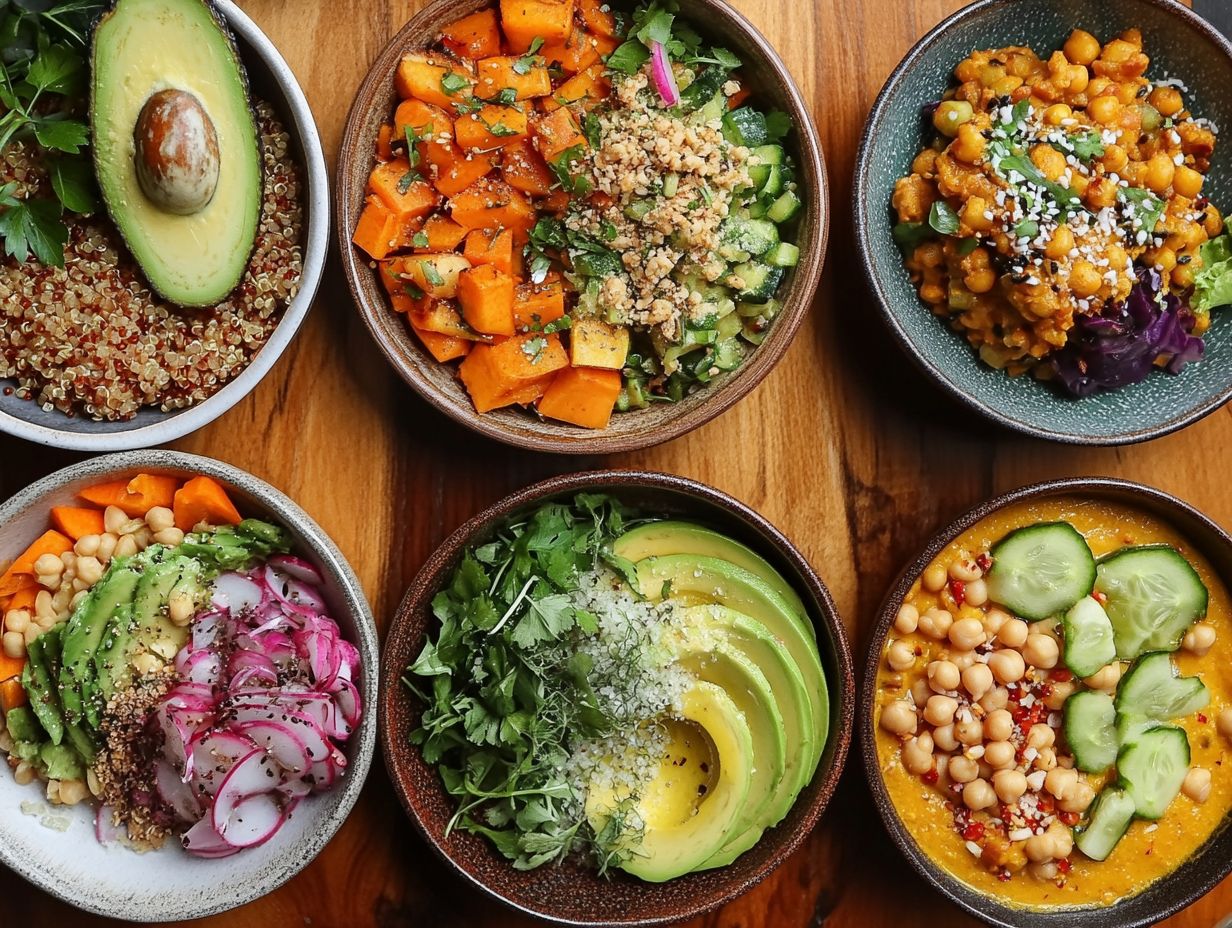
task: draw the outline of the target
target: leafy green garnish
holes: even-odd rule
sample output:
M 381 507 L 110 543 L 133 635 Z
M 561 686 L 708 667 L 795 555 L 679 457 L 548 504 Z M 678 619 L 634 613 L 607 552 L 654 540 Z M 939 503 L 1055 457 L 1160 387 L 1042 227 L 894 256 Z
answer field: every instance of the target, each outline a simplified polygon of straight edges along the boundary
M 1061 210 L 1063 215 L 1082 208 L 1082 201 L 1076 192 L 1048 179 L 1027 155 L 1008 155 L 996 163 L 997 172 L 1013 184 L 1010 175 L 1015 173 L 1024 178 L 1026 182 L 1045 191 Z
M 1194 312 L 1200 315 L 1209 314 L 1210 310 L 1221 306 L 1232 305 L 1232 234 L 1226 233 L 1203 244 L 1198 251 L 1203 266 L 1196 271 L 1194 279 L 1194 293 L 1190 303 Z
M 440 83 L 442 91 L 448 95 L 455 96 L 470 85 L 468 80 L 462 75 L 448 69 L 445 74 L 441 77 Z
M 607 58 L 605 64 L 610 69 L 630 75 L 636 74 L 646 63 L 650 57 L 650 52 L 644 44 L 634 38 L 623 43 L 614 50 Z
M 1126 204 L 1133 205 L 1135 220 L 1132 227 L 1135 232 L 1144 232 L 1148 235 L 1153 233 L 1166 208 L 1166 202 L 1162 199 L 1153 195 L 1150 191 L 1140 188 L 1127 187 L 1118 189 L 1118 197 Z
M 582 145 L 576 145 L 567 149 L 548 163 L 563 189 L 568 193 L 577 196 L 585 196 L 594 188 L 587 174 L 581 173 L 573 174 L 572 169 L 573 164 L 581 160 L 584 154 L 584 149 Z
M 928 224 L 935 231 L 943 235 L 956 235 L 960 227 L 960 221 L 956 212 L 943 200 L 937 200 L 933 204 L 929 214 Z
M 980 243 L 978 239 L 974 238 L 966 238 L 961 240 L 956 249 L 959 256 L 966 257 L 976 250 Z
M 909 255 L 922 243 L 935 237 L 935 233 L 928 223 L 921 222 L 900 222 L 892 228 L 892 235 L 897 245 Z
M 790 133 L 792 126 L 790 118 L 786 113 L 773 109 L 765 114 L 766 134 L 769 143 L 778 143 Z
M 535 37 L 531 43 L 526 54 L 516 60 L 512 66 L 513 71 L 520 75 L 527 75 L 539 61 L 538 51 L 542 48 L 544 41 L 542 37 Z
M 445 283 L 443 278 L 432 261 L 423 261 L 421 265 L 422 266 L 424 275 L 429 284 L 439 287 Z
M 489 133 L 496 137 L 503 137 L 514 136 L 520 134 L 517 130 L 507 126 L 503 121 L 499 121 L 494 124 L 485 124 Z
M 8 255 L 23 263 L 33 254 L 36 259 L 47 266 L 64 267 L 64 247 L 68 239 L 68 230 L 61 220 L 61 205 L 50 198 L 18 199 L 13 195 L 17 184 L 9 183 L 0 188 L 0 238 Z
M 715 47 L 710 49 L 709 55 L 698 55 L 690 56 L 685 62 L 691 65 L 702 64 L 711 64 L 729 70 L 734 70 L 743 66 L 740 58 L 726 48 Z
M 429 248 L 430 242 L 428 235 L 422 231 L 418 231 L 412 237 L 412 246 L 419 248 Z
M 1076 157 L 1085 162 L 1089 162 L 1104 155 L 1105 149 L 1100 134 L 1089 130 L 1084 132 L 1071 135 L 1069 140 Z

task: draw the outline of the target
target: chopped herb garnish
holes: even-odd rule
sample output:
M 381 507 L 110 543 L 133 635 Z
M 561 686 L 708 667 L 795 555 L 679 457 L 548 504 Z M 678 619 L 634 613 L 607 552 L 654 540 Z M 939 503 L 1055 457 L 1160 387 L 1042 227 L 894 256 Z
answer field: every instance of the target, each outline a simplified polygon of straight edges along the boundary
M 773 110 L 765 113 L 765 124 L 768 141 L 772 143 L 778 143 L 791 132 L 791 121 L 789 116 L 784 112 Z
M 1104 155 L 1105 149 L 1100 134 L 1092 130 L 1072 135 L 1069 140 L 1074 152 L 1075 156 L 1084 162 L 1089 162 Z
M 892 230 L 892 236 L 900 248 L 909 255 L 922 243 L 935 237 L 934 231 L 927 223 L 919 222 L 903 222 L 894 226 Z
M 578 145 L 568 148 L 548 164 L 558 179 L 562 187 L 566 192 L 576 196 L 584 196 L 592 190 L 593 186 L 589 178 L 584 174 L 572 174 L 571 169 L 573 163 L 581 159 L 584 152 L 583 146 Z
M 943 200 L 937 200 L 933 205 L 930 211 L 928 223 L 931 228 L 942 235 L 957 235 L 960 227 L 960 221 L 956 212 Z
M 583 133 L 591 147 L 596 149 L 600 147 L 602 142 L 602 131 L 601 124 L 597 115 L 592 112 L 588 112 L 583 119 L 581 128 Z
M 978 239 L 974 238 L 965 238 L 959 242 L 956 250 L 959 256 L 966 257 L 976 250 L 980 243 Z
M 515 61 L 512 67 L 513 71 L 520 75 L 527 75 L 539 61 L 538 51 L 542 48 L 544 41 L 542 37 L 535 37 L 531 43 L 526 54 Z
M 1165 210 L 1166 202 L 1142 188 L 1127 187 L 1118 189 L 1119 197 L 1124 204 L 1132 207 L 1133 218 L 1132 227 L 1135 232 L 1153 233 Z
M 537 337 L 526 340 L 521 346 L 521 350 L 527 357 L 531 359 L 531 363 L 538 363 L 542 355 L 548 344 L 545 338 Z
M 425 278 L 433 287 L 438 287 L 444 285 L 444 279 L 437 269 L 432 261 L 422 261 L 421 264 Z
M 711 49 L 709 55 L 695 55 L 688 58 L 685 63 L 692 65 L 701 64 L 712 64 L 730 71 L 742 67 L 742 60 L 733 53 L 725 48 L 716 47 Z
M 1016 237 L 1020 239 L 1029 240 L 1034 239 L 1039 233 L 1039 224 L 1036 220 L 1024 219 L 1014 226 L 1013 232 Z
M 516 88 L 503 88 L 491 101 L 500 105 L 513 105 L 517 99 L 517 93 Z
M 606 66 L 610 69 L 630 75 L 637 73 L 646 63 L 650 57 L 650 52 L 644 44 L 634 39 L 625 42 L 614 50 L 606 59 Z
M 494 124 L 485 124 L 489 133 L 496 137 L 505 137 L 514 136 L 520 134 L 517 130 L 509 127 L 501 120 Z
M 428 236 L 424 231 L 419 231 L 414 234 L 412 238 L 412 246 L 419 248 L 426 248 L 431 244 Z
M 448 95 L 455 96 L 470 86 L 470 82 L 466 77 L 451 70 L 447 70 L 440 80 L 441 90 Z

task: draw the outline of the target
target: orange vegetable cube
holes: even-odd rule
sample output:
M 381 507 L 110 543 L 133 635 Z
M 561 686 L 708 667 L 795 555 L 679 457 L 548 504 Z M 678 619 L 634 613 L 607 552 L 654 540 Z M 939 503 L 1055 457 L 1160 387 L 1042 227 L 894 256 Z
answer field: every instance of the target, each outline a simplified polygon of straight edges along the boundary
M 417 328 L 430 332 L 472 341 L 491 341 L 493 337 L 477 333 L 466 324 L 455 302 L 444 300 L 426 300 L 417 302 L 409 317 L 409 321 Z
M 400 62 L 395 77 L 395 86 L 399 96 L 405 99 L 413 97 L 424 102 L 447 108 L 471 95 L 474 79 L 473 75 L 456 61 L 437 53 L 416 51 L 406 54 Z
M 66 536 L 55 530 L 48 530 L 25 549 L 0 577 L 0 596 L 10 597 L 31 583 L 35 571 L 34 566 L 38 559 L 45 554 L 59 556 L 73 548 L 73 542 Z
M 156 507 L 170 507 L 180 480 L 173 476 L 139 474 L 130 480 L 117 480 L 88 487 L 78 494 L 81 498 L 99 507 L 116 506 L 132 517 L 144 516 L 149 509 Z
M 459 117 L 455 124 L 456 143 L 463 149 L 493 150 L 527 137 L 529 124 L 526 113 L 517 107 L 488 104 L 477 112 Z
M 547 162 L 552 162 L 567 150 L 579 146 L 586 146 L 587 142 L 572 112 L 566 107 L 560 107 L 537 121 L 535 125 L 535 130 L 539 152 Z
M 105 531 L 103 511 L 97 508 L 71 507 L 52 507 L 51 512 L 51 523 L 65 535 L 76 541 L 88 535 L 101 534 Z
M 513 51 L 520 53 L 526 52 L 536 38 L 541 38 L 545 43 L 568 38 L 573 22 L 573 0 L 500 0 L 501 21 L 504 33 Z
M 369 191 L 380 199 L 383 204 L 398 217 L 401 226 L 411 219 L 427 215 L 439 204 L 438 193 L 424 180 L 418 170 L 413 171 L 408 161 L 402 158 L 398 158 L 393 161 L 375 166 L 369 179 Z
M 376 196 L 369 195 L 352 238 L 353 243 L 364 251 L 371 257 L 377 260 L 385 258 L 394 248 L 400 235 L 402 224 L 396 214 L 391 210 Z
M 25 690 L 19 676 L 26 662 L 25 656 L 16 659 L 7 657 L 0 650 L 0 711 L 6 713 L 15 708 L 27 705 L 28 701 Z
M 466 230 L 444 214 L 434 214 L 427 219 L 421 230 L 420 243 L 426 236 L 426 245 L 414 245 L 417 253 L 441 253 L 454 251 L 466 237 Z
M 559 372 L 538 404 L 538 410 L 544 416 L 588 428 L 599 429 L 605 428 L 608 424 L 621 388 L 622 380 L 620 371 L 577 367 L 571 367 Z
M 472 342 L 466 339 L 437 333 L 416 327 L 414 314 L 409 314 L 408 323 L 417 337 L 436 361 L 444 363 L 467 355 L 471 349 Z
M 393 160 L 394 155 L 392 150 L 391 143 L 393 135 L 393 127 L 388 124 L 383 124 L 378 131 L 378 136 L 376 146 L 376 157 L 378 161 L 385 162 Z
M 464 153 L 452 143 L 446 151 L 431 156 L 436 188 L 440 193 L 448 197 L 456 196 L 476 184 L 490 172 L 497 162 L 498 153 L 488 152 L 472 152 Z
M 415 136 L 421 138 L 429 135 L 434 141 L 446 142 L 453 137 L 453 120 L 445 110 L 417 99 L 409 99 L 401 102 L 395 111 L 395 120 L 393 142 L 405 143 L 407 128 L 412 129 Z M 421 142 L 418 146 L 422 158 L 426 144 Z
M 489 264 L 506 275 L 512 275 L 513 237 L 511 230 L 503 229 L 493 233 L 477 229 L 467 234 L 463 255 L 474 266 Z
M 444 45 L 459 56 L 476 59 L 501 54 L 501 36 L 496 9 L 482 9 L 460 19 L 442 29 L 441 38 Z
M 733 110 L 739 107 L 748 99 L 752 96 L 752 91 L 742 86 L 736 93 L 727 98 L 727 109 Z
M 529 200 L 521 193 L 502 181 L 485 177 L 449 200 L 448 208 L 453 219 L 467 229 L 530 229 L 536 222 L 535 210 Z
M 505 147 L 502 162 L 502 177 L 511 187 L 533 196 L 546 196 L 558 180 L 541 156 L 528 141 L 522 140 Z
M 587 29 L 592 32 L 610 39 L 619 38 L 619 29 L 615 18 L 611 12 L 608 0 L 577 0 L 578 12 Z
M 538 203 L 540 209 L 544 212 L 556 215 L 561 215 L 568 209 L 571 203 L 571 198 L 567 192 L 558 188 L 553 190 L 544 198 Z
M 175 492 L 173 506 L 176 527 L 187 533 L 202 522 L 215 526 L 239 524 L 243 518 L 232 502 L 223 486 L 209 476 L 199 476 L 191 479 Z
M 479 412 L 517 403 L 531 403 L 541 395 L 555 372 L 567 366 L 567 358 L 558 336 L 534 334 L 503 339 L 491 345 L 476 345 L 459 368 L 460 376 Z
M 461 273 L 458 283 L 458 297 L 464 319 L 471 328 L 480 333 L 495 335 L 513 335 L 515 330 L 513 319 L 514 285 L 513 277 L 489 264 L 484 264 Z
M 601 58 L 611 53 L 618 46 L 614 40 L 600 35 L 593 35 L 580 28 L 575 28 L 566 40 L 544 44 L 539 53 L 548 65 L 558 64 L 565 73 L 575 74 L 601 62 Z
M 505 56 L 483 59 L 477 63 L 478 80 L 474 91 L 477 96 L 487 99 L 495 98 L 503 89 L 515 89 L 517 101 L 550 95 L 551 91 L 551 79 L 547 66 L 540 64 L 531 65 L 525 74 L 519 73 L 518 57 Z
M 610 85 L 604 76 L 605 67 L 600 63 L 596 63 L 576 74 L 559 86 L 553 94 L 542 101 L 543 112 L 550 113 L 562 106 L 571 106 L 576 105 L 584 112 L 592 108 L 608 96 L 610 91 Z
M 514 303 L 514 317 L 515 325 L 520 331 L 544 326 L 562 317 L 565 313 L 565 298 L 562 284 L 558 280 L 541 284 L 523 283 L 516 288 Z

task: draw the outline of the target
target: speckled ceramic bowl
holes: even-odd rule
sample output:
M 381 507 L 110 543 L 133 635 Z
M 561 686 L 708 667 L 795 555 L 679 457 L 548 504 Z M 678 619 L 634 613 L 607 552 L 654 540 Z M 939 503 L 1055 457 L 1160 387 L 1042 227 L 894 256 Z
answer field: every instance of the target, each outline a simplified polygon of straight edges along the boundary
M 827 805 L 845 762 L 853 719 L 854 682 L 846 630 L 823 583 L 789 541 L 757 513 L 723 493 L 687 478 L 636 471 L 603 471 L 555 477 L 515 493 L 466 522 L 447 539 L 418 574 L 402 602 L 387 635 L 383 656 L 380 729 L 386 765 L 403 806 L 433 849 L 465 879 L 511 907 L 558 924 L 593 926 L 640 926 L 666 924 L 692 918 L 723 905 L 758 884 L 807 838 Z M 421 712 L 416 700 L 399 679 L 421 650 L 426 632 L 436 626 L 429 604 L 468 546 L 485 540 L 512 514 L 530 510 L 549 500 L 570 497 L 577 492 L 608 493 L 630 505 L 658 515 L 696 520 L 733 536 L 766 557 L 804 598 L 814 622 L 830 695 L 830 734 L 812 782 L 801 792 L 787 818 L 731 865 L 656 884 L 643 882 L 619 872 L 606 879 L 576 861 L 527 871 L 517 871 L 485 839 L 457 831 L 447 836 L 444 831 L 456 808 L 435 771 L 406 737 Z
M 0 564 L 7 564 L 46 529 L 50 505 L 73 505 L 77 491 L 90 484 L 145 473 L 212 476 L 227 487 L 241 512 L 270 519 L 290 529 L 296 551 L 316 565 L 324 576 L 326 599 L 345 636 L 359 648 L 363 669 L 359 684 L 364 712 L 360 727 L 344 747 L 349 761 L 345 776 L 332 791 L 305 799 L 277 835 L 264 845 L 216 861 L 191 857 L 174 844 L 155 852 L 137 854 L 119 845 L 103 846 L 95 839 L 93 807 L 54 807 L 54 814 L 69 819 L 67 831 L 56 831 L 40 824 L 40 816 L 23 813 L 22 803 L 45 805 L 39 783 L 19 787 L 6 766 L 0 765 L 0 861 L 40 888 L 84 910 L 127 921 L 157 922 L 196 918 L 232 909 L 273 891 L 309 864 L 342 825 L 358 797 L 370 766 L 376 735 L 378 644 L 375 621 L 356 577 L 338 549 L 304 511 L 276 489 L 237 468 L 211 459 L 170 450 L 110 455 L 70 466 L 28 487 L 0 506 Z
M 925 36 L 896 68 L 878 98 L 867 123 L 856 165 L 854 206 L 857 237 L 867 277 L 889 325 L 905 350 L 941 387 L 967 407 L 1017 431 L 1062 442 L 1098 445 L 1126 444 L 1157 437 L 1188 425 L 1232 398 L 1232 310 L 1218 310 L 1207 340 L 1207 358 L 1175 377 L 1155 372 L 1143 383 L 1108 394 L 1075 400 L 1028 376 L 1012 378 L 983 364 L 961 336 L 952 331 L 919 300 L 893 239 L 891 197 L 895 180 L 907 173 L 926 136 L 920 109 L 951 85 L 954 67 L 973 50 L 1024 44 L 1044 55 L 1061 46 L 1070 31 L 1080 26 L 1105 41 L 1130 27 L 1141 28 L 1152 64 L 1147 76 L 1166 75 L 1185 81 L 1192 111 L 1221 125 L 1232 125 L 1232 97 L 1223 90 L 1232 85 L 1232 45 L 1206 22 L 1175 0 L 1120 0 L 1093 4 L 1084 0 L 980 0 L 947 19 Z M 1218 147 L 1204 191 L 1225 213 L 1232 210 L 1232 152 Z
M 746 64 L 741 73 L 753 92 L 752 102 L 788 113 L 794 129 L 783 143 L 795 161 L 803 206 L 794 240 L 801 249 L 801 263 L 786 276 L 779 295 L 783 305 L 764 341 L 737 370 L 717 376 L 711 383 L 677 403 L 653 403 L 646 409 L 614 414 L 607 429 L 591 430 L 539 417 L 516 406 L 478 414 L 457 373 L 457 364 L 439 364 L 423 347 L 401 316 L 393 311 L 372 261 L 350 241 L 363 204 L 379 127 L 388 121 L 397 101 L 393 77 L 404 53 L 434 44 L 444 26 L 480 8 L 495 6 L 495 0 L 434 0 L 418 12 L 377 56 L 353 103 L 341 145 L 336 194 L 337 232 L 343 267 L 359 312 L 382 352 L 402 378 L 437 410 L 481 434 L 522 448 L 566 454 L 602 454 L 626 452 L 669 441 L 712 420 L 753 390 L 781 359 L 812 305 L 822 270 L 829 227 L 828 185 L 820 143 L 807 103 L 781 58 L 753 25 L 724 0 L 680 0 L 678 17 L 698 30 L 709 41 L 733 50 Z M 618 9 L 631 8 L 637 0 L 612 4 Z
M 291 139 L 291 149 L 302 170 L 304 217 L 302 249 L 303 267 L 299 292 L 289 304 L 275 331 L 247 368 L 208 399 L 192 407 L 167 413 L 147 406 L 131 420 L 120 422 L 95 421 L 81 416 L 69 417 L 57 410 L 45 411 L 32 400 L 18 399 L 13 380 L 0 380 L 0 431 L 47 446 L 97 453 L 153 446 L 173 441 L 217 419 L 253 390 L 289 346 L 306 317 L 318 288 L 327 253 L 330 218 L 329 184 L 324 157 L 314 119 L 301 87 L 274 44 L 232 0 L 213 0 L 235 36 L 254 95 L 266 99 L 280 116 Z
M 1072 478 L 1024 487 L 985 501 L 936 533 L 926 547 L 895 579 L 880 607 L 863 668 L 860 691 L 859 732 L 864 770 L 880 815 L 890 836 L 914 868 L 935 888 L 961 908 L 996 928 L 1144 928 L 1162 921 L 1202 896 L 1232 871 L 1232 833 L 1227 820 L 1196 854 L 1144 891 L 1110 906 L 1029 910 L 1008 906 L 970 887 L 933 862 L 921 846 L 928 836 L 910 832 L 899 816 L 883 781 L 877 752 L 874 713 L 877 674 L 884 645 L 900 607 L 916 579 L 957 536 L 1007 506 L 1060 497 L 1074 497 L 1114 503 L 1146 513 L 1171 525 L 1198 551 L 1207 558 L 1225 582 L 1232 582 L 1232 539 L 1226 531 L 1186 503 L 1162 491 L 1133 482 L 1108 478 Z

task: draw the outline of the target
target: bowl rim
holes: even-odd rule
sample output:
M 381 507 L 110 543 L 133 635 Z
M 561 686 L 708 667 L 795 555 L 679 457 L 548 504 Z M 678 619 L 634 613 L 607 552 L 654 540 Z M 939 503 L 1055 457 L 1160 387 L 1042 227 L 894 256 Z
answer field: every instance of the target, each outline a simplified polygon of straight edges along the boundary
M 1232 536 L 1193 505 L 1168 492 L 1134 481 L 1113 477 L 1081 476 L 1056 479 L 1022 486 L 982 501 L 933 533 L 925 547 L 906 564 L 891 583 L 874 616 L 864 659 L 858 697 L 860 715 L 857 734 L 864 769 L 882 825 L 903 857 L 940 894 L 966 912 L 995 928 L 1014 928 L 1030 923 L 1030 917 L 1077 915 L 1093 912 L 1111 914 L 1122 904 L 1136 900 L 1165 881 L 1174 880 L 1198 857 L 1191 857 L 1141 891 L 1105 907 L 1082 906 L 1039 910 L 1016 908 L 969 886 L 931 860 L 900 817 L 885 785 L 878 756 L 874 708 L 882 647 L 907 592 L 923 571 L 955 538 L 981 521 L 1014 504 L 1058 496 L 1118 499 L 1129 508 L 1157 507 L 1163 521 L 1181 517 L 1211 534 L 1218 544 L 1232 552 Z M 1189 879 L 1184 893 L 1148 915 L 1117 922 L 1119 928 L 1146 928 L 1180 911 L 1211 890 L 1232 868 L 1232 857 L 1224 865 L 1197 879 Z M 1190 531 L 1184 536 L 1200 552 L 1213 546 L 1196 542 Z M 1223 825 L 1206 840 L 1216 838 Z
M 856 703 L 855 669 L 848 631 L 826 585 L 801 551 L 772 523 L 749 506 L 721 490 L 684 476 L 633 468 L 582 471 L 550 477 L 505 496 L 460 524 L 434 551 L 411 582 L 388 627 L 382 661 L 378 728 L 386 769 L 404 811 L 433 852 L 454 873 L 509 908 L 555 925 L 626 928 L 671 924 L 708 913 L 733 901 L 763 881 L 803 844 L 817 826 L 832 799 L 847 761 L 855 723 Z M 415 612 L 427 608 L 440 583 L 440 579 L 474 537 L 521 509 L 547 500 L 582 491 L 617 493 L 633 489 L 664 490 L 714 505 L 748 526 L 796 570 L 804 582 L 804 590 L 817 603 L 819 615 L 813 623 L 830 635 L 839 678 L 829 682 L 830 698 L 837 721 L 827 738 L 834 746 L 829 768 L 815 772 L 813 783 L 820 777 L 820 787 L 803 819 L 792 831 L 784 833 L 782 845 L 759 871 L 703 904 L 688 903 L 687 911 L 616 922 L 564 917 L 519 903 L 508 897 L 458 863 L 438 835 L 428 829 L 415 810 L 411 795 L 419 793 L 397 763 L 397 752 L 408 749 L 402 732 L 393 732 L 389 721 L 393 702 L 403 696 L 399 682 L 406 668 L 392 666 L 390 641 L 403 635 Z
M 425 25 L 454 5 L 472 5 L 466 0 L 434 0 L 410 17 L 378 53 L 354 96 L 340 145 L 334 194 L 337 244 L 351 297 L 375 343 L 399 376 L 434 409 L 474 432 L 515 447 L 535 451 L 577 455 L 620 453 L 638 450 L 671 441 L 719 417 L 755 389 L 785 356 L 816 299 L 828 246 L 831 216 L 829 182 L 823 149 L 810 106 L 786 64 L 763 34 L 726 0 L 698 0 L 721 20 L 723 29 L 741 32 L 783 84 L 788 108 L 794 110 L 801 159 L 808 162 L 818 185 L 816 202 L 805 207 L 815 209 L 817 252 L 800 262 L 772 331 L 780 333 L 773 343 L 756 347 L 740 368 L 696 405 L 649 432 L 615 436 L 606 430 L 584 430 L 558 436 L 516 429 L 489 415 L 477 413 L 470 401 L 460 402 L 441 393 L 420 367 L 383 334 L 381 323 L 392 311 L 383 300 L 370 301 L 358 280 L 370 272 L 366 256 L 360 257 L 350 238 L 358 211 L 347 180 L 359 159 L 370 159 L 361 128 L 369 109 L 360 104 L 380 94 L 380 87 L 391 80 L 397 60 L 408 50 L 425 47 Z M 427 357 L 427 365 L 446 365 Z M 536 421 L 528 415 L 527 422 L 533 427 Z
M 299 82 L 276 46 L 234 0 L 210 0 L 221 13 L 228 27 L 270 71 L 289 119 L 285 130 L 298 140 L 304 157 L 304 201 L 309 210 L 302 247 L 303 260 L 299 288 L 271 335 L 244 370 L 206 400 L 173 414 L 160 412 L 158 420 L 134 427 L 103 432 L 69 431 L 29 421 L 0 409 L 0 431 L 44 446 L 93 453 L 131 450 L 166 443 L 188 435 L 216 420 L 246 397 L 275 365 L 299 331 L 310 310 L 321 281 L 328 253 L 331 201 L 328 174 L 320 137 L 310 106 Z
M 47 495 L 83 477 L 103 477 L 115 473 L 145 469 L 207 475 L 253 497 L 275 517 L 319 548 L 321 571 L 336 578 L 342 598 L 353 613 L 363 676 L 360 695 L 366 708 L 358 731 L 350 743 L 355 744 L 345 780 L 337 790 L 337 806 L 329 813 L 322 811 L 319 828 L 303 837 L 303 849 L 289 865 L 256 882 L 237 888 L 233 897 L 211 905 L 186 906 L 183 911 L 155 914 L 108 908 L 95 897 L 79 891 L 75 883 L 55 880 L 11 853 L 6 844 L 0 841 L 0 861 L 33 886 L 76 908 L 106 917 L 153 921 L 200 918 L 229 911 L 270 894 L 304 870 L 328 844 L 349 817 L 362 792 L 376 748 L 377 713 L 372 710 L 379 700 L 380 656 L 376 621 L 358 578 L 337 545 L 303 509 L 280 490 L 239 467 L 205 456 L 165 449 L 150 451 L 127 451 L 86 459 L 58 470 L 26 486 L 0 504 L 0 527 L 39 504 Z M 108 899 L 118 905 L 124 900 Z
M 877 222 L 875 208 L 869 199 L 868 163 L 872 154 L 874 137 L 879 130 L 891 97 L 913 68 L 952 27 L 988 13 L 1012 10 L 1018 0 L 976 0 L 944 19 L 925 34 L 908 52 L 888 77 L 867 117 L 856 155 L 853 197 L 853 209 L 857 246 L 865 279 L 875 298 L 874 302 L 902 350 L 928 379 L 963 406 L 1008 429 L 1025 435 L 1065 444 L 1106 447 L 1129 445 L 1147 441 L 1179 431 L 1218 410 L 1232 398 L 1232 383 L 1207 400 L 1154 426 L 1100 436 L 1095 436 L 1032 424 L 972 395 L 953 379 L 944 367 L 918 348 L 891 306 L 892 302 L 874 266 L 876 261 L 870 228 Z M 1207 38 L 1232 62 L 1232 42 L 1201 16 L 1176 0 L 1137 0 L 1176 15 Z

